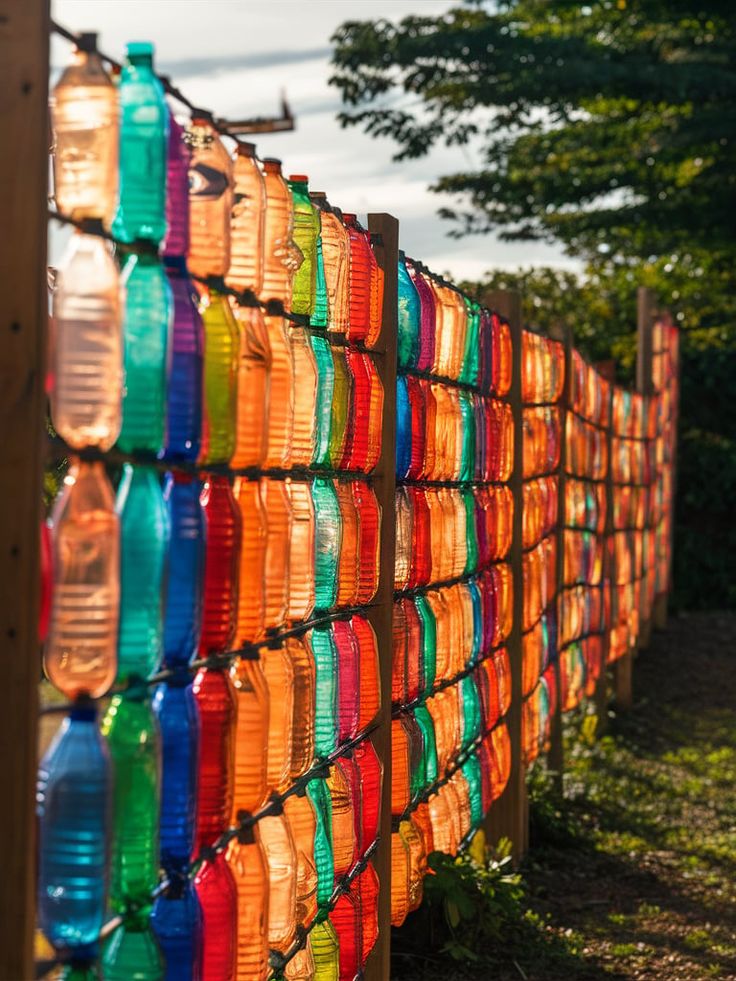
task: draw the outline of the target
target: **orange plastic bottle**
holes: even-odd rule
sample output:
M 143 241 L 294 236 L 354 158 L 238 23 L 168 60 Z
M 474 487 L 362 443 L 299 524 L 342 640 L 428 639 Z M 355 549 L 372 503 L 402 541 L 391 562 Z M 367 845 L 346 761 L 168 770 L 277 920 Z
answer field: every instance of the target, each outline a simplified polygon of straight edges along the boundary
M 233 162 L 210 120 L 194 114 L 189 132 L 191 152 L 189 175 L 190 229 L 190 241 L 188 257 L 188 267 L 191 275 L 202 277 L 214 276 L 224 277 L 228 272 L 230 261 L 231 216 L 233 205 Z
M 258 295 L 263 285 L 264 232 L 265 225 L 266 195 L 265 183 L 256 159 L 254 144 L 238 141 L 233 169 L 233 204 L 231 216 L 231 262 L 226 278 L 227 285 L 238 290 L 251 290 Z
M 282 624 L 286 617 L 290 579 L 289 562 L 291 524 L 291 508 L 287 489 L 284 481 L 262 478 L 261 483 L 261 495 L 267 518 L 267 531 L 265 565 L 265 609 L 264 624 L 267 629 Z
M 381 702 L 380 675 L 377 638 L 374 629 L 368 620 L 361 616 L 355 615 L 351 620 L 351 624 L 358 642 L 359 649 L 360 683 L 359 730 L 364 730 L 375 718 L 379 711 Z
M 292 435 L 294 420 L 293 364 L 292 352 L 287 333 L 288 328 L 283 317 L 276 316 L 266 316 L 265 321 L 270 351 L 270 368 L 268 410 L 266 425 L 267 443 L 265 466 L 275 468 L 288 466 L 290 460 Z
M 111 487 L 102 463 L 87 463 L 73 460 L 52 513 L 52 535 L 54 582 L 52 614 L 44 658 L 44 669 L 51 682 L 70 700 L 82 694 L 99 697 L 108 690 L 116 675 L 120 585 L 119 572 L 119 523 Z
M 242 520 L 242 538 L 240 562 L 239 593 L 236 638 L 236 644 L 242 645 L 260 640 L 264 632 L 265 598 L 265 559 L 267 530 L 265 509 L 262 502 L 259 482 L 240 478 L 235 479 L 233 491 Z
M 411 747 L 410 734 L 402 716 L 392 719 L 391 725 L 391 748 L 392 768 L 391 791 L 391 811 L 394 816 L 398 816 L 404 813 L 410 802 L 411 786 Z
M 359 539 L 359 550 L 360 554 L 358 567 L 359 575 L 357 602 L 361 604 L 369 603 L 375 596 L 378 588 L 380 561 L 381 508 L 374 491 L 367 482 L 358 479 L 350 484 L 354 502 L 359 515 L 360 534 Z
M 289 324 L 287 327 L 292 359 L 293 419 L 289 460 L 291 466 L 307 467 L 311 462 L 315 449 L 316 430 L 317 386 L 318 381 L 316 360 L 305 328 Z
M 236 708 L 234 739 L 234 757 L 232 811 L 232 824 L 238 823 L 240 812 L 253 813 L 262 805 L 266 798 L 269 788 L 267 777 L 269 726 L 270 717 L 268 687 L 259 661 L 246 658 L 238 658 L 231 664 L 230 675 L 235 696 Z
M 268 415 L 270 348 L 264 317 L 261 310 L 256 307 L 241 307 L 232 301 L 232 308 L 239 332 L 239 356 L 237 378 L 237 403 L 235 437 L 235 448 L 230 463 L 234 469 L 261 466 L 266 456 L 267 442 L 266 420 Z
M 309 197 L 320 210 L 322 250 L 328 301 L 328 331 L 342 335 L 346 333 L 348 323 L 349 301 L 348 287 L 349 282 L 350 244 L 348 233 L 339 216 L 327 201 L 326 196 L 320 192 L 312 192 Z
M 402 925 L 409 911 L 410 875 L 410 852 L 406 841 L 397 830 L 391 836 L 391 925 L 397 927 Z
M 285 647 L 274 649 L 263 649 L 260 654 L 260 661 L 267 684 L 269 705 L 268 745 L 267 760 L 267 790 L 282 793 L 290 784 L 294 699 L 294 678 L 292 662 Z
M 296 851 L 289 824 L 284 815 L 264 817 L 259 823 L 259 829 L 268 867 L 269 885 L 268 940 L 270 948 L 284 953 L 293 941 L 296 932 L 297 858 Z
M 296 780 L 309 770 L 314 761 L 315 743 L 315 692 L 316 676 L 314 658 L 306 635 L 286 639 L 286 648 L 291 659 L 294 681 L 293 740 L 291 752 L 291 781 Z
M 317 875 L 314 852 L 314 842 L 316 827 L 316 817 L 312 801 L 308 794 L 291 794 L 284 803 L 284 812 L 288 821 L 295 846 L 297 859 L 296 884 L 296 918 L 299 925 L 306 927 L 315 918 L 317 911 Z
M 306 620 L 315 608 L 314 554 L 315 516 L 309 483 L 302 481 L 288 480 L 286 484 L 290 502 L 292 516 L 289 563 L 290 571 L 290 585 L 287 616 L 290 621 Z
M 342 535 L 338 571 L 338 583 L 337 606 L 351 606 L 357 602 L 359 582 L 360 540 L 360 516 L 353 496 L 350 482 L 338 479 L 336 486 L 342 529 Z
M 264 228 L 263 281 L 261 296 L 264 300 L 275 299 L 281 301 L 287 309 L 291 302 L 293 278 L 301 256 L 297 258 L 293 237 L 294 218 L 292 198 L 287 185 L 282 175 L 280 161 L 273 158 L 263 160 L 264 181 L 266 194 L 266 207 Z
M 269 897 L 268 871 L 265 856 L 256 829 L 247 829 L 231 840 L 226 853 L 226 858 L 235 886 L 237 898 L 237 922 L 235 944 L 235 981 L 266 981 L 269 975 L 269 950 L 267 933 Z
M 356 847 L 354 804 L 349 781 L 339 760 L 331 768 L 326 782 L 330 792 L 332 807 L 332 837 L 335 877 L 337 878 L 348 873 L 355 859 Z
M 379 931 L 378 922 L 378 899 L 380 886 L 378 876 L 372 863 L 369 863 L 357 879 L 360 896 L 362 917 L 362 953 L 361 960 L 363 968 L 378 938 Z

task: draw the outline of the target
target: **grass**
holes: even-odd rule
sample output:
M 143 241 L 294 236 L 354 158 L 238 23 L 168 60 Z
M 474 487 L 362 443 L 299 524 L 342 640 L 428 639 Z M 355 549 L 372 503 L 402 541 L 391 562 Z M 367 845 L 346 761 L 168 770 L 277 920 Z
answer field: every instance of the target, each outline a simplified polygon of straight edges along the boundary
M 610 717 L 607 735 L 595 742 L 581 712 L 566 725 L 566 762 L 563 797 L 556 797 L 549 776 L 539 764 L 530 776 L 531 849 L 522 871 L 523 892 L 517 908 L 505 909 L 501 942 L 479 952 L 482 964 L 457 963 L 445 954 L 434 954 L 426 941 L 419 959 L 412 956 L 411 923 L 396 933 L 393 977 L 415 981 L 543 981 L 623 979 L 681 981 L 736 978 L 736 676 L 732 663 L 736 637 L 736 614 L 699 614 L 678 617 L 636 660 L 634 672 L 635 705 L 631 714 Z

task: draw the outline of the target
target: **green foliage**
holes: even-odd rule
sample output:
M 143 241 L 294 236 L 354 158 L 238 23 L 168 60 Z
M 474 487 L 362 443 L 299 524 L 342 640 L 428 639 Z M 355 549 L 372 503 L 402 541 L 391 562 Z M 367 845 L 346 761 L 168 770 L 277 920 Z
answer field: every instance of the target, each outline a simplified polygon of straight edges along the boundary
M 398 25 L 385 21 L 344 23 L 334 36 L 334 79 L 348 108 L 340 117 L 344 125 L 361 125 L 370 134 L 393 137 L 399 147 L 397 158 L 423 156 L 435 143 L 471 144 L 478 149 L 479 166 L 440 178 L 434 189 L 458 195 L 465 206 L 443 212 L 457 222 L 457 232 L 500 230 L 508 238 L 560 240 L 574 253 L 658 256 L 701 248 L 732 256 L 735 241 L 731 216 L 736 209 L 736 70 L 733 57 L 736 40 L 736 10 L 730 0 L 497 0 L 477 0 L 433 17 L 406 16 Z

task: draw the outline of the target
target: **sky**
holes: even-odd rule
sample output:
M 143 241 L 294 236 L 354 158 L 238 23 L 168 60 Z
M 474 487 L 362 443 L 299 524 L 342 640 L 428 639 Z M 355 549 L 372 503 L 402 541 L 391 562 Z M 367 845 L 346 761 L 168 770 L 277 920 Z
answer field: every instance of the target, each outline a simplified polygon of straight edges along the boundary
M 420 160 L 393 162 L 394 142 L 368 137 L 357 128 L 341 129 L 336 117 L 341 107 L 339 91 L 329 85 L 330 36 L 343 21 L 380 18 L 398 19 L 409 14 L 439 14 L 452 5 L 451 0 L 124 0 L 52 0 L 52 16 L 71 31 L 98 30 L 101 50 L 122 61 L 127 40 L 152 40 L 156 46 L 156 63 L 194 103 L 230 119 L 280 115 L 280 94 L 284 90 L 296 120 L 295 132 L 254 136 L 259 155 L 282 158 L 284 173 L 307 173 L 312 190 L 325 190 L 331 201 L 347 212 L 392 212 L 400 221 L 400 247 L 435 270 L 457 279 L 481 277 L 485 270 L 547 264 L 575 269 L 579 266 L 559 249 L 539 243 L 504 243 L 491 236 L 452 239 L 446 235 L 451 225 L 436 216 L 440 206 L 456 202 L 429 192 L 428 187 L 438 176 L 478 165 L 474 148 L 437 148 Z M 70 45 L 56 37 L 52 44 L 52 69 L 65 65 Z

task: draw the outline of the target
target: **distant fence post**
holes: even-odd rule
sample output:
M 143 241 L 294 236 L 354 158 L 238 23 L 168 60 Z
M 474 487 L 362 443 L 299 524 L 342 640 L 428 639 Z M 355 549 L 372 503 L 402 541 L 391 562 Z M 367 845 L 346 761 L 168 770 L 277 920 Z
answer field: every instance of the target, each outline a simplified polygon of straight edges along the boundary
M 568 413 L 572 400 L 572 366 L 573 332 L 569 325 L 555 324 L 549 331 L 551 338 L 564 344 L 564 361 L 565 379 L 562 393 L 559 403 L 561 439 L 559 461 L 557 471 L 558 503 L 556 538 L 556 566 L 555 603 L 559 636 L 565 581 L 564 577 L 566 508 L 567 438 Z M 561 794 L 563 790 L 564 757 L 561 696 L 562 696 L 559 643 L 554 669 L 557 694 L 550 729 L 550 743 L 547 759 L 548 766 L 554 774 L 554 781 L 557 791 Z
M 647 408 L 654 393 L 653 366 L 653 329 L 656 312 L 656 297 L 654 291 L 648 287 L 640 286 L 637 290 L 637 344 L 636 389 L 644 397 Z M 649 645 L 652 625 L 652 610 L 649 603 L 649 580 L 656 572 L 648 563 L 641 585 L 640 600 L 640 617 L 639 646 L 645 650 Z M 648 506 L 651 510 L 652 502 L 648 501 Z
M 595 367 L 601 377 L 609 383 L 608 398 L 608 425 L 606 431 L 606 452 L 607 464 L 605 480 L 605 505 L 606 513 L 604 529 L 603 578 L 603 596 L 604 616 L 607 609 L 606 627 L 602 641 L 601 670 L 596 686 L 594 698 L 597 721 L 596 735 L 600 736 L 605 733 L 608 723 L 608 701 L 609 697 L 608 672 L 612 625 L 616 622 L 615 555 L 612 545 L 612 538 L 614 529 L 613 508 L 612 458 L 613 454 L 613 395 L 616 373 L 615 361 L 611 359 L 597 363 Z M 618 670 L 614 665 L 614 677 L 616 685 L 616 700 L 625 699 L 626 693 L 618 688 Z M 629 698 L 631 676 L 629 671 Z M 609 599 L 606 605 L 606 593 Z
M 44 388 L 47 322 L 46 249 L 47 226 L 49 13 L 48 0 L 0 0 L 0 57 L 5 70 L 0 118 L 8 147 L 0 157 L 0 211 L 3 217 L 4 255 L 0 275 L 0 428 L 3 450 L 0 460 L 0 662 L 5 700 L 0 719 L 0 744 L 4 749 L 0 765 L 3 805 L 0 811 L 0 838 L 3 844 L 3 868 L 0 880 L 0 977 L 6 981 L 34 978 L 33 953 L 36 883 L 34 793 L 37 763 L 38 686 L 40 675 L 38 628 L 40 494 L 44 444 Z
M 366 965 L 365 974 L 366 981 L 388 981 L 390 969 L 391 911 L 391 720 L 392 696 L 392 627 L 395 545 L 394 513 L 395 499 L 396 370 L 397 360 L 398 306 L 397 292 L 399 221 L 389 214 L 368 214 L 368 227 L 372 236 L 376 236 L 374 250 L 378 264 L 384 273 L 384 289 L 380 356 L 377 360 L 379 374 L 384 391 L 381 456 L 374 475 L 374 489 L 382 511 L 379 585 L 374 606 L 369 615 L 378 640 L 380 672 L 381 706 L 378 720 L 379 726 L 372 738 L 375 750 L 383 765 L 383 780 L 379 829 L 380 843 L 375 855 L 374 863 L 380 884 L 378 907 L 379 935 Z
M 522 549 L 523 455 L 522 370 L 522 329 L 521 296 L 517 291 L 499 290 L 486 293 L 482 298 L 483 303 L 509 322 L 512 342 L 512 377 L 509 398 L 513 416 L 514 434 L 514 454 L 513 469 L 509 484 L 512 492 L 514 505 L 512 543 L 509 558 L 512 572 L 513 590 L 513 625 L 507 646 L 510 658 L 512 697 L 507 719 L 511 749 L 511 769 L 509 781 L 503 793 L 491 808 L 485 827 L 493 842 L 505 836 L 512 841 L 514 860 L 518 862 L 528 849 L 528 803 L 522 751 L 522 637 L 523 591 Z

